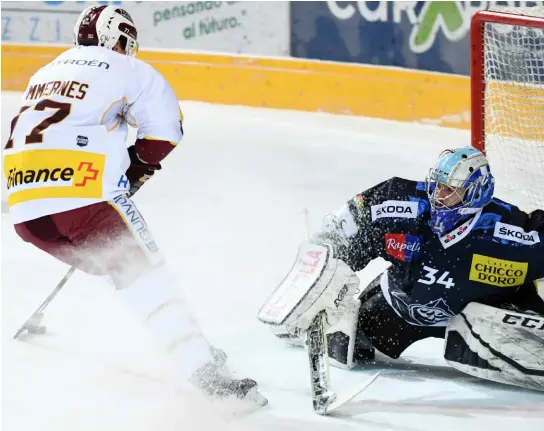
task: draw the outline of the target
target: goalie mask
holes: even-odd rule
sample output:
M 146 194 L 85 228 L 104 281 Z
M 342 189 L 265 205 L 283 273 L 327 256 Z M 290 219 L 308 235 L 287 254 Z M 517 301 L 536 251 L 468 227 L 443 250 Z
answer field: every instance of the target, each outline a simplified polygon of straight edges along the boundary
M 442 234 L 451 230 L 459 223 L 477 212 L 489 203 L 493 199 L 494 185 L 494 178 L 491 173 L 487 159 L 480 151 L 471 147 L 452 150 L 442 152 L 436 164 L 429 172 L 426 182 L 427 192 L 431 208 L 431 218 L 432 230 L 437 234 Z
M 137 32 L 132 19 L 125 10 L 115 6 L 92 6 L 85 9 L 80 15 L 76 23 L 74 30 L 75 46 L 98 46 L 113 49 L 119 41 L 119 47 L 123 49 L 127 55 L 136 56 L 138 51 Z

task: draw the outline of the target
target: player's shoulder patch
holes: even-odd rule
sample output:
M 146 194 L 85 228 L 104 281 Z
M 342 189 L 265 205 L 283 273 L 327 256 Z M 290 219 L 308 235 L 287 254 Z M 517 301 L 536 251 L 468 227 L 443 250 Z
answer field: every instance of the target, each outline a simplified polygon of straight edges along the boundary
M 541 236 L 537 230 L 529 223 L 530 215 L 516 206 L 495 198 L 486 208 L 486 215 L 494 219 L 493 225 L 488 227 L 492 234 L 493 241 L 512 246 L 532 246 L 541 243 Z
M 369 216 L 371 222 L 382 221 L 385 223 L 392 219 L 398 219 L 395 221 L 401 221 L 404 219 L 416 219 L 425 212 L 427 207 L 424 196 L 419 196 L 420 192 L 417 191 L 417 182 L 396 177 L 384 181 L 354 197 L 349 203 L 353 211 L 354 216 Z
M 502 222 L 498 221 L 499 222 L 495 223 L 494 232 L 493 236 L 509 243 L 510 242 L 531 246 L 540 243 L 540 237 L 537 231 L 533 230 L 528 232 L 523 229 L 523 227 L 516 225 Z
M 373 222 L 379 219 L 386 218 L 398 218 L 415 219 L 419 213 L 419 203 L 415 201 L 395 200 L 387 200 L 371 206 L 371 214 Z

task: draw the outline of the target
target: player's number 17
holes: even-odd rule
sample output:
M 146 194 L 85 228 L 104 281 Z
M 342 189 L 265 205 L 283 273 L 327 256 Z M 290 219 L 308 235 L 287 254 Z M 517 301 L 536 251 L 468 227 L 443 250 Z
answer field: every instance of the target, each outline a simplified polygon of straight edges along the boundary
M 56 111 L 50 116 L 46 118 L 32 129 L 31 133 L 25 137 L 25 144 L 34 144 L 43 142 L 43 136 L 42 134 L 45 129 L 52 125 L 62 121 L 70 114 L 72 105 L 68 103 L 59 102 L 48 99 L 44 99 L 36 104 L 33 109 L 37 111 L 43 111 L 46 109 L 52 109 Z M 11 123 L 11 127 L 10 136 L 4 149 L 9 149 L 13 147 L 13 133 L 20 117 L 27 109 L 31 108 L 31 106 L 23 106 L 20 110 L 18 115 L 14 117 Z

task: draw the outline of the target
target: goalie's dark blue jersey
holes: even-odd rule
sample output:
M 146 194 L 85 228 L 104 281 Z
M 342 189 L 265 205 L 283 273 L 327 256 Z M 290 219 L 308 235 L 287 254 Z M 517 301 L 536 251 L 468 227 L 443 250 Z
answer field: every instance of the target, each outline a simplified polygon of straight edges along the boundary
M 536 289 L 535 280 L 544 277 L 544 225 L 527 231 L 529 215 L 513 205 L 495 199 L 482 210 L 476 212 L 450 232 L 440 236 L 430 230 L 430 207 L 424 183 L 393 178 L 354 197 L 341 209 L 325 219 L 325 230 L 334 233 L 338 257 L 342 259 L 355 271 L 361 270 L 374 258 L 382 257 L 392 263 L 381 283 L 386 300 L 405 320 L 414 325 L 446 325 L 449 319 L 460 312 L 466 304 L 473 301 L 489 303 L 505 302 L 519 289 Z

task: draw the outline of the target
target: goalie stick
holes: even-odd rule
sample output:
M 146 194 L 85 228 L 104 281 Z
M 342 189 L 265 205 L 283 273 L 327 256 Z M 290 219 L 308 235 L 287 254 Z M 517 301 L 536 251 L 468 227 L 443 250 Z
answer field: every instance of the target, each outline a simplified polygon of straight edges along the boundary
M 314 302 L 327 286 L 336 270 L 335 266 L 328 268 L 331 251 L 327 245 L 308 242 L 310 234 L 308 209 L 304 209 L 305 240 L 299 248 L 295 262 L 287 275 L 277 287 L 258 312 L 257 317 L 261 322 L 272 326 L 286 329 L 289 322 L 296 322 L 297 316 L 292 316 L 301 301 Z M 363 384 L 338 396 L 331 388 L 329 375 L 328 350 L 326 334 L 326 311 L 322 310 L 315 316 L 305 332 L 305 340 L 309 362 L 313 408 L 316 413 L 324 415 L 336 409 L 350 400 L 371 384 L 375 380 L 379 373 Z
M 307 342 L 310 370 L 313 407 L 315 412 L 321 415 L 329 414 L 354 398 L 372 384 L 376 379 L 380 373 L 380 371 L 366 381 L 344 392 L 339 395 L 331 389 L 331 382 L 329 370 L 328 355 L 328 347 L 325 329 L 326 319 L 326 312 L 322 310 L 314 319 L 307 332 Z

